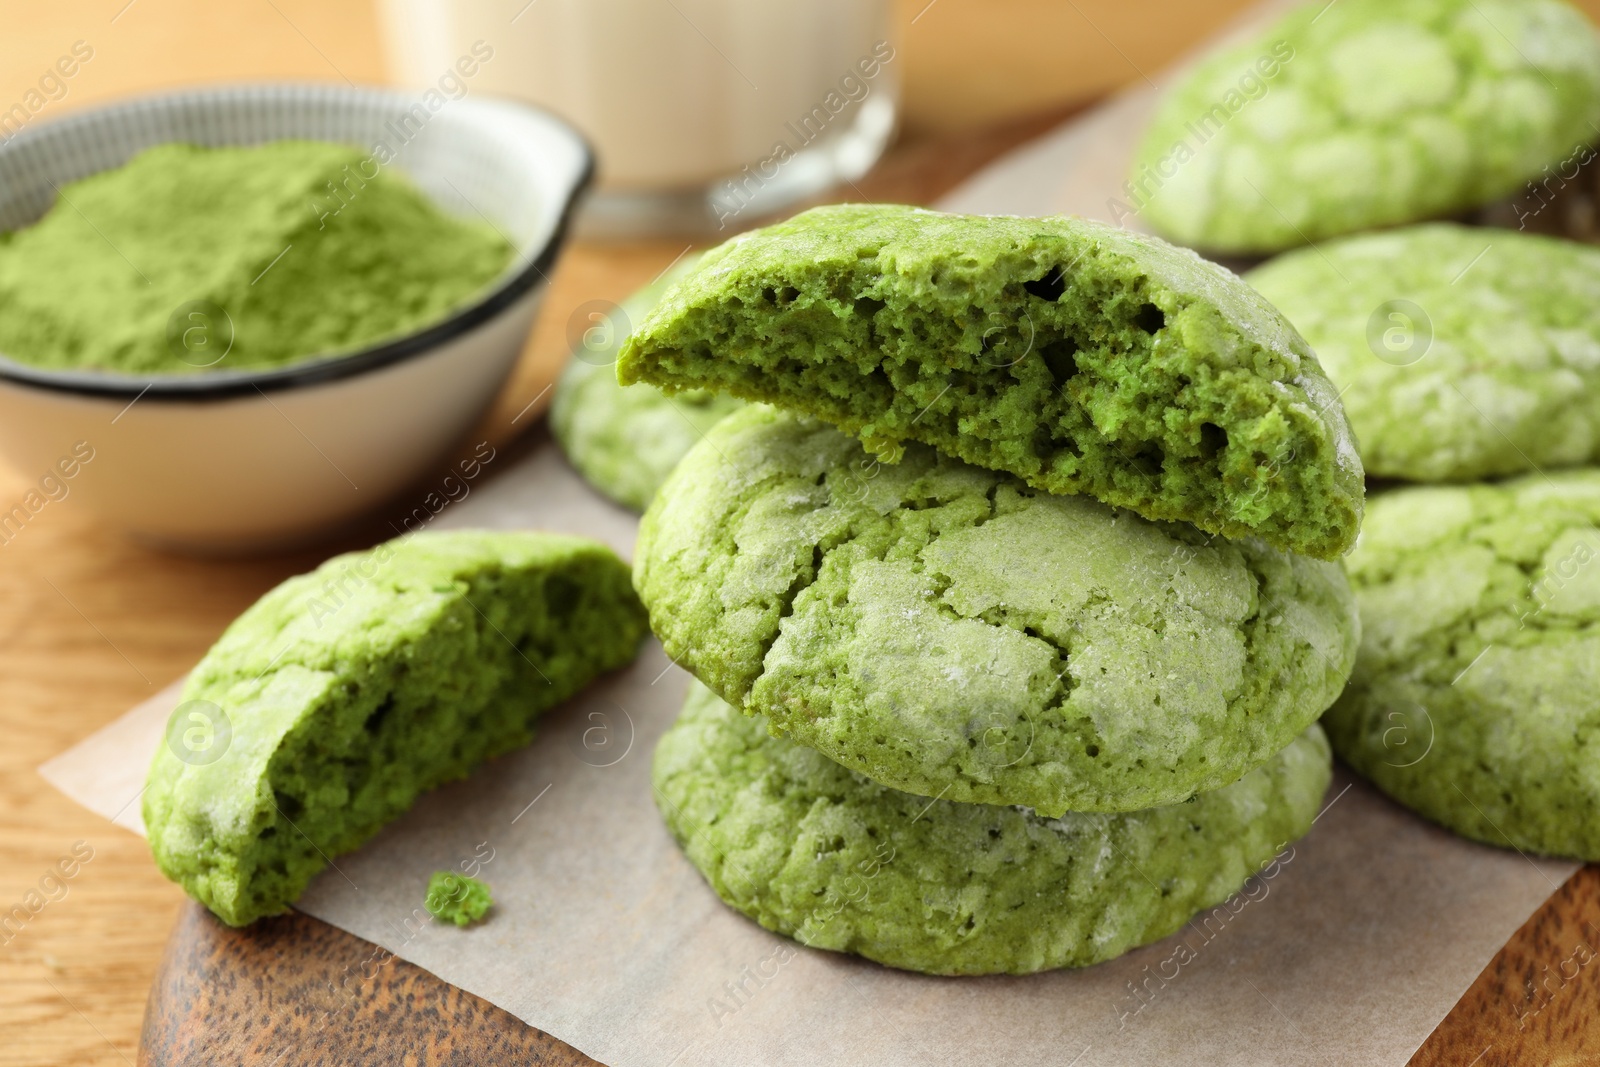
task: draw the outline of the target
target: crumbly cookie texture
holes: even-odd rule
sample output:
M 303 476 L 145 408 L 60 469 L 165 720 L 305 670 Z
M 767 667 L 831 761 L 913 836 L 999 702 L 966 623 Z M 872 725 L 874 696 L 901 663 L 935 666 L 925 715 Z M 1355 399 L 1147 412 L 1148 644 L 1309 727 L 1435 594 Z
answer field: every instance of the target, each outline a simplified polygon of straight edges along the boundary
M 1535 475 L 1500 485 L 1404 488 L 1378 495 L 1349 568 L 1364 622 L 1364 638 L 1350 687 L 1323 719 L 1335 751 L 1396 800 L 1466 837 L 1532 852 L 1590 860 L 1600 859 L 1600 765 L 1594 749 L 1600 736 L 1600 470 Z
M 1357 236 L 1286 254 L 1251 272 L 1246 279 L 1284 312 L 1314 347 L 1336 386 L 1359 443 L 1365 469 L 1376 476 L 1426 482 L 1471 480 L 1600 461 L 1600 249 L 1546 237 L 1440 223 Z
M 645 614 L 629 584 L 627 567 L 609 548 L 586 539 L 538 533 L 456 531 L 418 534 L 333 560 L 272 590 L 230 626 L 189 677 L 166 739 L 153 758 L 142 809 L 154 857 L 163 873 L 233 926 L 285 910 L 330 858 L 359 846 L 426 791 L 530 740 L 534 719 L 603 672 L 631 662 L 646 631 Z
M 743 404 L 736 398 L 699 389 L 668 396 L 648 385 L 622 386 L 617 380 L 613 359 L 626 337 L 671 285 L 693 268 L 699 256 L 688 256 L 654 283 L 628 298 L 594 330 L 620 332 L 621 336 L 601 337 L 577 348 L 557 384 L 550 410 L 550 428 L 568 459 L 590 485 L 630 509 L 643 512 L 671 469 L 711 426 Z
M 805 748 L 770 733 L 696 683 L 679 720 L 658 743 L 653 768 L 657 802 L 673 835 L 719 896 L 735 910 L 810 947 L 854 953 L 894 967 L 936 974 L 1025 973 L 1097 963 L 1169 934 L 1206 909 L 1222 902 L 1310 828 L 1331 776 L 1328 743 L 1315 725 L 1238 782 L 1187 803 L 1122 814 L 1072 814 L 1053 820 L 1013 807 L 934 801 L 881 786 Z
M 1308 2 L 1254 37 L 1205 59 L 1164 98 L 1138 149 L 1123 205 L 1164 236 L 1193 247 L 1228 253 L 1267 253 L 1351 232 L 1449 215 L 1507 196 L 1594 140 L 1600 116 L 1600 41 L 1585 15 L 1561 0 L 1347 0 Z
M 1227 270 L 1166 243 L 1080 219 L 958 216 L 887 204 L 821 207 L 717 247 L 658 303 L 624 347 L 618 366 L 620 381 L 652 383 L 668 391 L 709 388 L 811 414 L 860 437 L 887 459 L 914 440 L 983 467 L 1006 471 L 1051 494 L 1087 494 L 1152 519 L 1181 520 L 1229 537 L 1258 536 L 1277 547 L 1331 560 L 1349 548 L 1358 531 L 1364 487 L 1362 468 L 1335 393 L 1308 346 L 1273 307 Z
M 1042 494 L 1014 478 L 910 445 L 897 466 L 875 461 L 856 441 L 815 420 L 756 406 L 729 417 L 685 458 L 643 518 L 634 581 L 669 654 L 726 700 L 768 717 L 774 729 L 888 786 L 963 802 L 1024 804 L 1043 812 L 1132 810 L 1180 800 L 1232 782 L 1288 744 L 1334 700 L 1349 674 L 1358 641 L 1354 606 L 1340 566 L 1279 552 L 1255 540 L 1228 542 L 1181 524 L 1156 524 L 1090 499 Z
M 464 927 L 485 917 L 493 904 L 490 888 L 480 880 L 452 871 L 436 871 L 430 877 L 424 901 L 426 910 L 437 919 Z

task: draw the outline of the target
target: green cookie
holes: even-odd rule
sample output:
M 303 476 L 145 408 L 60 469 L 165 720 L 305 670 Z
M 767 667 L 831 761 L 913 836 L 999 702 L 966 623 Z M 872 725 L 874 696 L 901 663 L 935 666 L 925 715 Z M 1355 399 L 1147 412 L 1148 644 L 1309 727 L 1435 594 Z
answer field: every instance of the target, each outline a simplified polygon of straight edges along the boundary
M 232 926 L 284 911 L 332 856 L 354 849 L 407 809 L 423 791 L 464 775 L 481 761 L 528 742 L 536 716 L 575 693 L 600 673 L 631 662 L 645 633 L 645 614 L 629 586 L 627 568 L 607 547 L 585 539 L 547 534 L 466 531 L 410 535 L 366 552 L 340 556 L 275 588 L 233 623 L 190 675 L 147 780 L 142 809 L 153 853 L 161 871 Z
M 1511 231 L 1433 224 L 1350 238 L 1287 254 L 1245 276 L 1309 339 L 1336 385 L 1359 442 L 1365 468 L 1372 475 L 1420 481 L 1469 480 L 1600 460 L 1600 249 Z
M 1123 198 L 1111 203 L 1115 219 L 1137 212 L 1156 231 L 1184 244 L 1219 252 L 1266 253 L 1337 235 L 1457 213 L 1508 196 L 1550 167 L 1575 159 L 1600 132 L 1600 42 L 1585 15 L 1561 0 L 1313 0 L 1248 40 L 1205 59 L 1165 96 L 1141 144 Z
M 1360 519 L 1364 476 L 1335 393 L 1308 346 L 1274 308 L 1231 273 L 1186 251 L 1081 219 L 956 216 L 884 204 L 819 208 L 723 244 L 663 297 L 623 348 L 618 378 L 677 390 L 703 386 L 811 414 L 860 437 L 887 459 L 914 440 L 980 466 L 1009 472 L 1052 494 L 1087 494 L 1152 519 L 1181 520 L 1229 537 L 1259 536 L 1274 546 L 1331 560 L 1353 545 Z
M 936 801 L 886 788 L 767 731 L 699 685 L 693 685 L 681 717 L 659 742 L 652 766 L 657 802 L 674 837 L 721 898 L 735 910 L 810 947 L 854 953 L 893 967 L 938 974 L 1026 973 L 1102 962 L 1174 932 L 1194 916 L 1231 896 L 1257 871 L 1276 874 L 1275 854 L 1308 831 L 1331 777 L 1328 744 L 1315 724 L 1243 779 L 1187 803 L 1121 814 L 1071 814 L 1052 820 L 1011 807 Z
M 1375 496 L 1365 531 L 1348 565 L 1364 623 L 1364 638 L 1350 687 L 1323 720 L 1337 753 L 1396 800 L 1464 836 L 1525 851 L 1590 860 L 1600 856 L 1600 706 L 1600 470 L 1535 475 L 1500 485 L 1406 488 Z
M 696 390 L 669 397 L 647 385 L 623 386 L 617 381 L 614 365 L 616 354 L 632 325 L 640 321 L 669 287 L 698 263 L 699 255 L 690 255 L 649 286 L 631 296 L 595 327 L 604 335 L 577 348 L 557 384 L 550 412 L 550 428 L 571 463 L 594 488 L 631 509 L 642 512 L 683 454 L 716 422 L 743 404 L 732 397 Z
M 1354 604 L 1339 566 L 1278 552 L 1255 540 L 1228 543 L 1183 524 L 1156 524 L 1085 497 L 1049 497 L 1014 479 L 912 445 L 898 465 L 879 464 L 854 441 L 820 422 L 754 407 L 729 417 L 685 457 L 645 516 L 636 553 L 635 583 L 669 654 L 725 699 L 764 716 L 794 740 L 895 789 L 957 801 L 1026 805 L 1052 816 L 1068 811 L 1127 811 L 1169 803 L 1233 782 L 1291 742 L 1334 700 L 1348 676 L 1358 643 Z

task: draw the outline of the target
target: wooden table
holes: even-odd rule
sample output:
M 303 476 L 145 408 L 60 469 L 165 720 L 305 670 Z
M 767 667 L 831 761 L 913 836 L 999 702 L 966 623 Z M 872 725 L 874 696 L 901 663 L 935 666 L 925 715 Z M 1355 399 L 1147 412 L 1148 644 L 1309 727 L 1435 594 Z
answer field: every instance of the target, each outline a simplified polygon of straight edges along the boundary
M 181 892 L 157 874 L 143 841 L 80 809 L 43 782 L 33 769 L 186 671 L 232 618 L 269 587 L 338 550 L 372 543 L 387 534 L 376 521 L 312 550 L 251 559 L 191 559 L 151 552 L 107 530 L 71 497 L 53 503 L 0 553 L 0 712 L 7 740 L 0 748 L 0 913 L 42 887 L 51 901 L 15 933 L 0 932 L 0 1062 L 33 1065 L 132 1064 L 150 986 L 175 920 L 194 921 Z M 221 4 L 195 0 L 55 0 L 9 16 L 0 38 L 0 111 L 76 40 L 92 41 L 97 56 L 52 107 L 61 110 L 134 89 L 209 78 L 281 76 L 380 80 L 371 14 L 365 4 L 270 0 Z M 1570 952 L 1576 937 L 1600 948 L 1599 880 L 1590 870 L 1488 971 L 1421 1062 L 1462 1065 L 1512 1063 L 1532 1034 L 1544 1034 L 1569 1051 L 1589 1035 L 1600 966 L 1561 986 L 1519 1037 L 1514 1020 L 1524 982 L 1537 983 Z M 1032 63 L 976 46 L 993 40 L 1006 11 L 1066 32 L 1065 14 L 1029 0 L 907 0 L 902 6 L 908 67 L 913 116 L 959 111 L 961 120 L 994 119 L 997 95 L 1030 104 L 1067 93 L 1058 64 L 1034 48 Z M 510 419 L 540 390 L 564 355 L 567 318 L 584 300 L 621 298 L 682 251 L 681 241 L 650 244 L 574 247 L 561 262 L 541 321 L 516 378 L 481 429 L 493 441 L 511 439 Z M 1083 0 L 1068 4 L 1077 29 L 1071 46 L 1096 58 L 1086 69 L 1102 82 L 1160 64 L 1185 38 L 1237 10 L 1241 0 L 1129 5 Z M 960 135 L 929 120 L 852 196 L 928 201 L 999 150 L 1045 128 L 1059 113 Z M 467 1004 L 479 1019 L 493 1016 L 406 964 L 384 980 L 403 996 L 438 996 L 437 1011 Z M 9 508 L 40 473 L 0 468 L 0 502 Z M 93 854 L 66 883 L 40 881 L 75 850 Z M 1163 28 L 1147 41 L 1137 30 L 1140 17 Z M 985 95 L 976 104 L 961 95 L 961 84 L 977 85 Z M 1107 49 L 1124 53 L 1125 66 L 1107 65 Z

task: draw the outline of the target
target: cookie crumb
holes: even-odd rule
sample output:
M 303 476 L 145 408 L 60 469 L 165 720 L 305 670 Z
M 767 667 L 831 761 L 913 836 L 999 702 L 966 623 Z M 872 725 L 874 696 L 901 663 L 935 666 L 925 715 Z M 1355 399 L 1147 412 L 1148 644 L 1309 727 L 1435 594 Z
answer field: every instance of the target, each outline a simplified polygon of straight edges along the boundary
M 492 907 L 493 902 L 489 887 L 479 880 L 450 871 L 436 871 L 430 877 L 424 906 L 434 917 L 463 927 L 482 919 Z

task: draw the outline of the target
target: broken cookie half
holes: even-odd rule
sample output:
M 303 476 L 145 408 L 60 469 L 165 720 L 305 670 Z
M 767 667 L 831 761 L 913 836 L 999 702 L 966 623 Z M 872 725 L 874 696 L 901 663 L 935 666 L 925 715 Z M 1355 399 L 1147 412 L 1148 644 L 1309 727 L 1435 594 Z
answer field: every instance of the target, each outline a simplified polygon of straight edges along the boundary
M 624 347 L 617 370 L 623 383 L 648 382 L 669 391 L 709 388 L 811 414 L 856 435 L 883 458 L 896 458 L 906 442 L 920 442 L 976 465 L 1012 473 L 1049 494 L 1086 494 L 1153 520 L 1184 520 L 1213 535 L 1259 537 L 1274 547 L 1324 559 L 1335 559 L 1353 546 L 1362 513 L 1364 474 L 1336 393 L 1307 344 L 1268 302 L 1230 272 L 1183 249 L 1083 219 L 959 216 L 894 205 L 840 205 L 815 209 L 723 244 L 666 294 Z

